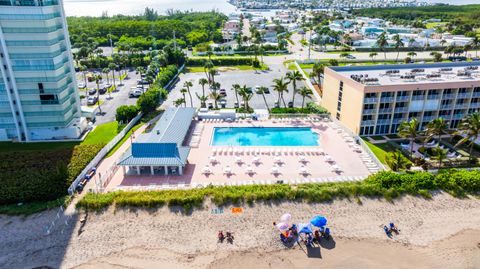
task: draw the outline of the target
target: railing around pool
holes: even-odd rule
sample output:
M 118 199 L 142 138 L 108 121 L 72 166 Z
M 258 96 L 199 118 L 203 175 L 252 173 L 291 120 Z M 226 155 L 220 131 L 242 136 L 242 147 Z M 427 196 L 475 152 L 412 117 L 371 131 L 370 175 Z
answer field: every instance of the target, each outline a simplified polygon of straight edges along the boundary
M 330 120 L 330 115 L 328 114 L 310 114 L 292 113 L 287 113 L 283 114 L 269 114 L 269 118 L 271 119 L 288 118 L 309 118 L 318 119 L 318 118 L 326 120 Z

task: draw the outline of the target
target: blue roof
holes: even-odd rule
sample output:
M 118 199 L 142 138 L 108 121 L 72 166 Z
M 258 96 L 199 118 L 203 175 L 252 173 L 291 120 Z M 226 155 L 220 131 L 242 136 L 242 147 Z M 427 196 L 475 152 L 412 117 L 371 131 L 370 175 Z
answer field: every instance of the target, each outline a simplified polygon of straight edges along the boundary
M 164 156 L 162 157 L 135 157 L 132 155 L 131 148 L 124 154 L 118 163 L 118 165 L 129 166 L 183 166 L 187 163 L 187 159 L 190 151 L 190 147 L 179 147 L 177 151 L 176 150 L 176 155 L 169 157 Z

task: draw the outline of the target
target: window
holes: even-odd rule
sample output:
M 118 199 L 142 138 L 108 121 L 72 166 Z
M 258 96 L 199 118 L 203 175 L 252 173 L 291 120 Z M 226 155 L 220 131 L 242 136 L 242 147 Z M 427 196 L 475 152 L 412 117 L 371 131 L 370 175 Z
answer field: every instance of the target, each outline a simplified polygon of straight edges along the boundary
M 53 94 L 41 94 L 40 97 L 41 104 L 59 104 L 59 101 L 57 95 Z

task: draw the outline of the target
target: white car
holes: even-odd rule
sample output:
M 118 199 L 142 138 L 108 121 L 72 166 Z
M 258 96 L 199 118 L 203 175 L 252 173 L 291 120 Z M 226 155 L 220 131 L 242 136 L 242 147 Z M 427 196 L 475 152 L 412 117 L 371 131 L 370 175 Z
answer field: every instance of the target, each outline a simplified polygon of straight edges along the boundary
M 86 88 L 86 84 L 82 82 L 80 82 L 79 84 L 78 82 L 78 87 L 79 89 L 83 89 Z
M 92 105 L 96 104 L 98 100 L 96 96 L 89 96 L 87 100 L 87 105 Z
M 141 96 L 143 93 L 144 92 L 140 89 L 136 89 L 138 88 L 134 89 L 131 89 L 129 93 L 129 97 L 132 98 Z

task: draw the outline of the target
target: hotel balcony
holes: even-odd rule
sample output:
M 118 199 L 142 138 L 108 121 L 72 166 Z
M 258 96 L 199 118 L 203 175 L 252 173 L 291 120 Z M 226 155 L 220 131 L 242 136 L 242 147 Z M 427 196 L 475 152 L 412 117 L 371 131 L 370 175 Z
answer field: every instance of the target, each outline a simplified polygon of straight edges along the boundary
M 365 104 L 376 104 L 378 102 L 378 98 L 374 97 L 372 98 L 365 98 L 364 101 Z
M 411 98 L 410 97 L 409 95 L 405 96 L 397 96 L 396 99 L 398 101 L 407 101 Z

